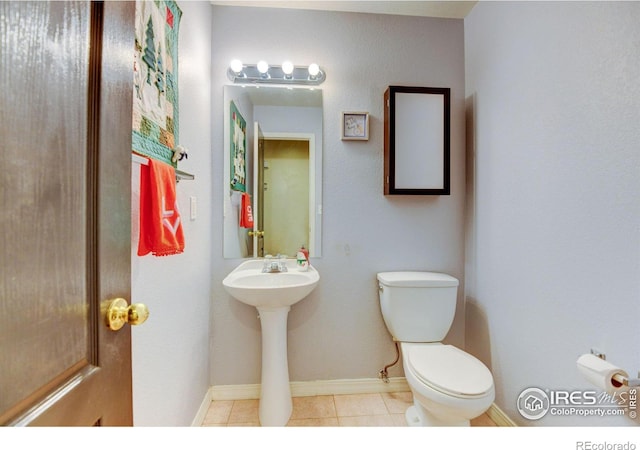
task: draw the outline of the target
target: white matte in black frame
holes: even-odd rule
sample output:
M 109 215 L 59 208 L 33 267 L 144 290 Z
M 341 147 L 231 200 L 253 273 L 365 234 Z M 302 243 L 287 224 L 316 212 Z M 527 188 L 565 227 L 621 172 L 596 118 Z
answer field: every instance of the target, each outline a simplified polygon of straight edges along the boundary
M 450 195 L 450 88 L 389 86 L 384 95 L 384 145 L 384 195 Z M 407 168 L 412 175 L 412 180 L 399 179 L 397 172 L 400 166 Z M 426 139 L 418 139 L 407 136 L 407 130 L 414 126 L 417 133 L 424 133 Z M 425 167 L 421 166 L 420 161 L 407 160 L 407 152 L 414 152 L 412 156 L 418 155 Z M 408 104 L 415 104 L 416 109 L 410 112 L 403 109 Z M 403 121 L 398 128 L 397 120 Z M 424 102 L 427 98 L 431 105 Z M 422 99 L 419 94 L 425 94 Z M 428 120 L 429 117 L 437 120 Z

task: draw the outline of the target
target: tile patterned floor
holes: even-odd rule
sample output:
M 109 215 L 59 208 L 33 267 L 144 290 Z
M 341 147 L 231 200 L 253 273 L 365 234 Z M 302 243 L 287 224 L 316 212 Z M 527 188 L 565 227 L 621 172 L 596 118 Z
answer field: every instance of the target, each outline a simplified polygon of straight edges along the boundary
M 396 427 L 407 426 L 404 415 L 405 410 L 412 404 L 411 392 L 399 392 L 397 393 L 354 394 L 344 395 L 329 395 L 306 397 L 294 397 L 292 414 L 287 426 L 336 427 L 364 427 L 368 426 L 381 427 L 385 426 Z M 202 426 L 259 426 L 258 411 L 259 400 L 221 400 L 212 402 Z M 485 426 L 497 426 L 485 414 L 473 420 L 471 425 L 480 427 Z

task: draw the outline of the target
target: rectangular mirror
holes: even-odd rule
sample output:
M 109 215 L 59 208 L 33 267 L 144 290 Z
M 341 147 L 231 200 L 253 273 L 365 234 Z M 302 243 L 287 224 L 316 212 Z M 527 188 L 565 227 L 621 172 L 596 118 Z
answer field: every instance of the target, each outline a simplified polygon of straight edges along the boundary
M 310 257 L 321 257 L 322 167 L 322 90 L 305 87 L 251 86 L 224 86 L 224 199 L 224 258 L 252 258 L 278 254 L 295 257 L 297 250 L 303 245 L 310 251 Z M 246 193 L 250 197 L 254 222 L 253 227 L 247 228 L 241 218 L 242 198 Z
M 384 120 L 384 195 L 450 195 L 450 88 L 408 87 L 390 86 L 384 94 L 385 115 Z

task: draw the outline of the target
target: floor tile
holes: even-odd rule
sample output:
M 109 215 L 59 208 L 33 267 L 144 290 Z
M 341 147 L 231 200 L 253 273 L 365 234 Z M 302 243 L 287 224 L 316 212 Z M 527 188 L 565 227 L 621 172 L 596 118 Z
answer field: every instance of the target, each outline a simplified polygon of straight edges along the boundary
M 333 396 L 329 395 L 323 396 L 301 397 L 293 397 L 293 409 L 291 419 L 307 419 L 337 417 Z
M 397 426 L 406 427 L 407 425 L 406 417 L 404 412 L 396 414 L 392 414 L 390 415 L 396 425 L 394 426 Z
M 228 423 L 233 425 L 242 424 L 259 424 L 259 399 L 252 399 L 250 400 L 238 400 L 234 401 L 229 417 Z
M 293 410 L 287 427 L 406 427 L 405 411 L 413 402 L 411 392 L 399 392 L 397 393 L 352 394 L 344 395 L 328 395 L 293 398 Z M 213 427 L 222 427 L 226 426 L 235 427 L 243 426 L 248 427 L 259 427 L 259 400 L 227 400 L 213 401 L 203 421 L 202 426 Z M 497 425 L 485 414 L 471 421 L 471 426 L 478 427 L 492 427 Z
M 336 427 L 339 425 L 337 417 L 327 417 L 323 418 L 296 419 L 290 419 L 287 425 L 289 427 Z
M 395 392 L 391 393 L 382 393 L 381 396 L 387 408 L 389 413 L 394 414 L 403 414 L 413 403 L 413 398 L 411 392 Z
M 212 403 L 203 421 L 203 425 L 225 424 L 228 422 L 231 411 L 234 401 L 232 400 L 225 401 L 216 401 Z
M 362 416 L 373 415 L 388 414 L 387 408 L 383 400 L 381 395 L 376 393 L 377 394 L 357 394 L 335 395 L 334 398 L 338 417 L 349 416 Z
M 386 414 L 382 414 L 378 415 L 358 416 L 352 416 L 346 417 L 342 416 L 338 418 L 339 425 L 345 427 L 381 427 L 402 426 L 392 415 Z

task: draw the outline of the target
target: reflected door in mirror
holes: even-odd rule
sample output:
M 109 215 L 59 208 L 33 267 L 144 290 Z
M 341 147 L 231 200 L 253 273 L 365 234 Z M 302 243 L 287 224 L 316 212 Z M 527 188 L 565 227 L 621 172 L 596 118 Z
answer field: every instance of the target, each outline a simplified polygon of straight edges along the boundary
M 298 140 L 287 140 L 267 139 L 265 143 L 265 147 L 263 163 L 264 173 L 264 181 L 262 185 L 264 240 L 264 254 L 295 256 L 296 252 L 300 245 L 309 246 L 309 145 L 308 141 Z

